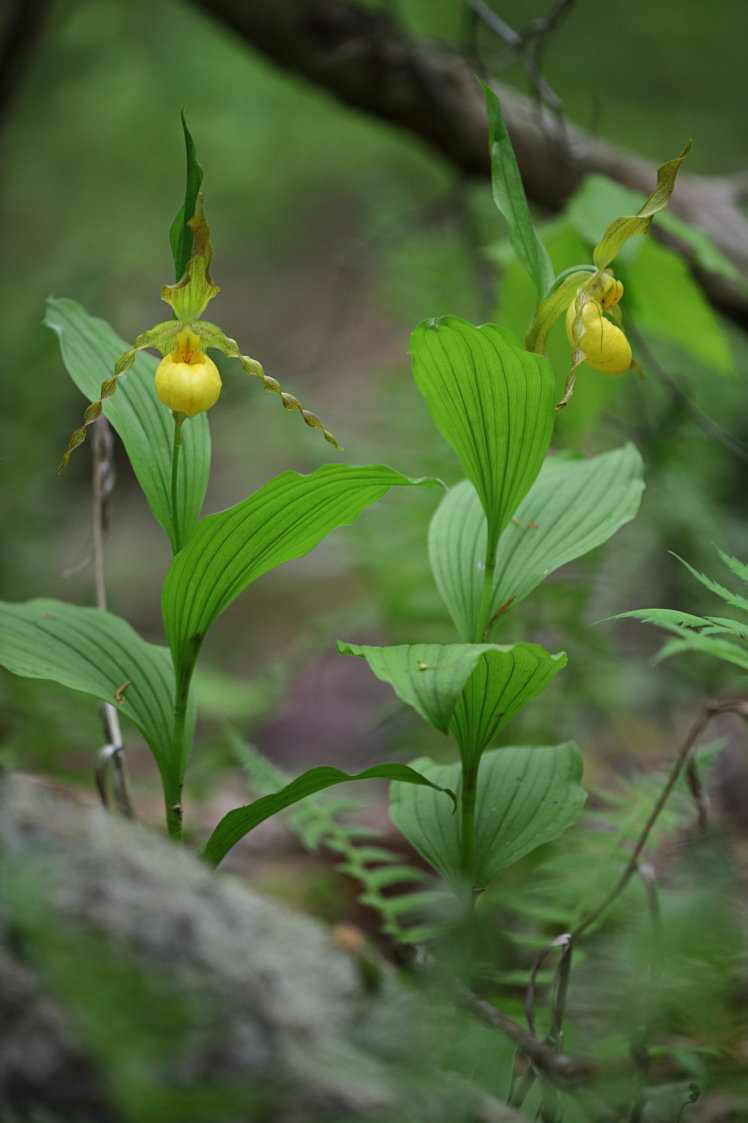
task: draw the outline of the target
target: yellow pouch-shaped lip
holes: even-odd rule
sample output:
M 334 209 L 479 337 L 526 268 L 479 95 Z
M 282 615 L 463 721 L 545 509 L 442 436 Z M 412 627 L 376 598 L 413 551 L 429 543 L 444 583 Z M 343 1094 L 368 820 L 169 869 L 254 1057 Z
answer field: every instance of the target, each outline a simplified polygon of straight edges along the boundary
M 631 347 L 623 331 L 605 317 L 601 304 L 588 297 L 582 306 L 582 324 L 583 330 L 577 338 L 574 333 L 579 331 L 579 308 L 576 298 L 570 305 L 567 311 L 565 324 L 567 337 L 572 347 L 581 349 L 584 354 L 584 362 L 595 369 L 613 375 L 622 373 L 630 368 L 632 360 Z
M 157 394 L 162 403 L 178 413 L 182 413 L 191 418 L 197 414 L 208 410 L 214 405 L 220 394 L 222 384 L 219 372 L 214 362 L 201 351 L 197 350 L 191 354 L 191 361 L 185 362 L 177 350 L 169 354 L 160 362 L 155 375 L 155 386 Z

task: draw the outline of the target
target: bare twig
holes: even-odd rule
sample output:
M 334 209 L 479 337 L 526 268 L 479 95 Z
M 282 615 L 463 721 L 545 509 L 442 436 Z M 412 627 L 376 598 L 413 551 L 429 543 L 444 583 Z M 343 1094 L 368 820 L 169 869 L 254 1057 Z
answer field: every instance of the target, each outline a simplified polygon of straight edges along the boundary
M 93 489 L 92 512 L 93 560 L 97 607 L 104 611 L 107 605 L 103 557 L 104 534 L 108 525 L 109 502 L 116 480 L 113 457 L 113 439 L 107 419 L 102 415 L 93 429 Z M 95 778 L 102 804 L 109 808 L 108 785 L 108 772 L 112 769 L 112 793 L 115 806 L 126 817 L 133 818 L 133 808 L 128 788 L 122 735 L 116 707 L 109 702 L 100 702 L 99 709 L 108 742 L 100 751 L 95 771 Z
M 647 1044 L 650 1034 L 650 1011 L 653 996 L 658 986 L 663 963 L 663 933 L 655 870 L 651 863 L 641 863 L 638 871 L 643 883 L 652 927 L 653 947 L 648 978 L 639 995 L 640 1014 L 638 1027 L 631 1039 L 629 1052 L 634 1069 L 634 1095 L 628 1123 L 641 1123 L 648 1098 L 648 1074 L 651 1062 L 651 1055 Z
M 660 381 L 664 384 L 675 401 L 694 421 L 705 433 L 722 444 L 743 461 L 748 462 L 748 446 L 724 428 L 692 401 L 679 384 L 660 364 L 634 325 L 627 324 L 627 331 L 635 341 L 637 350 L 646 357 L 647 370 L 652 370 Z
M 650 834 L 673 789 L 705 730 L 714 718 L 725 713 L 735 713 L 748 718 L 748 700 L 708 701 L 686 736 L 666 782 L 638 839 L 627 863 L 617 882 L 600 904 L 587 915 L 573 931 L 571 935 L 572 942 L 577 941 L 601 916 L 626 887 L 639 866 L 639 861 Z
M 710 722 L 717 716 L 724 713 L 736 713 L 748 718 L 748 700 L 737 699 L 720 702 L 712 701 L 706 703 L 683 743 L 661 792 L 642 830 L 626 865 L 615 885 L 598 905 L 571 932 L 557 938 L 538 956 L 532 970 L 526 997 L 526 1011 L 530 1028 L 534 1033 L 534 990 L 536 977 L 541 965 L 553 949 L 560 946 L 564 949 L 554 980 L 554 995 L 551 1033 L 545 1042 L 552 1040 L 560 1048 L 565 999 L 574 948 L 585 932 L 594 925 L 626 887 L 637 870 L 644 876 L 651 912 L 656 911 L 659 923 L 659 914 L 656 899 L 652 904 L 650 887 L 647 882 L 645 871 L 651 867 L 640 865 L 640 858 L 653 828 L 680 776 L 693 756 L 696 746 Z

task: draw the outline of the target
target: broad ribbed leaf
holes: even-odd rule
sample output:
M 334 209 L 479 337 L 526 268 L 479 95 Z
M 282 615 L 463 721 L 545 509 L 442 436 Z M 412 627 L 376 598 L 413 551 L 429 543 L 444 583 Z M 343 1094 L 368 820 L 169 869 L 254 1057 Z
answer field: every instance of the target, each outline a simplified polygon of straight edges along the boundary
M 175 558 L 165 580 L 163 595 L 163 619 L 176 666 L 191 668 L 210 624 L 251 582 L 270 569 L 310 552 L 332 529 L 353 522 L 364 509 L 385 494 L 391 486 L 418 484 L 428 486 L 439 482 L 433 479 L 410 479 L 385 466 L 324 465 L 307 477 L 290 471 L 280 474 L 244 501 L 227 510 L 204 518 L 183 550 Z
M 407 785 L 420 785 L 430 787 L 439 798 L 443 799 L 452 814 L 455 810 L 455 798 L 453 793 L 444 787 L 435 788 L 432 780 L 425 778 L 408 766 L 396 763 L 374 766 L 358 774 L 348 774 L 336 768 L 328 766 L 313 768 L 291 782 L 278 792 L 260 797 L 250 804 L 233 810 L 223 817 L 208 840 L 199 848 L 198 852 L 216 867 L 231 848 L 255 827 L 268 818 L 310 795 L 337 784 L 358 780 L 377 779 L 395 780 Z
M 174 696 L 174 675 L 168 649 L 145 642 L 122 618 L 95 608 L 81 607 L 50 599 L 37 599 L 22 604 L 0 603 L 0 664 L 19 676 L 51 680 L 114 705 L 135 723 L 150 747 L 163 778 L 165 788 L 173 793 L 184 772 L 187 760 L 171 761 Z
M 413 333 L 410 346 L 415 380 L 425 398 L 437 427 L 456 452 L 466 474 L 476 488 L 486 515 L 493 544 L 538 475 L 550 441 L 554 420 L 555 386 L 551 368 L 543 357 L 526 352 L 510 333 L 489 323 L 479 328 L 455 316 L 422 322 Z
M 578 821 L 586 796 L 581 786 L 582 762 L 578 748 L 572 741 L 549 747 L 504 748 L 484 753 L 479 766 L 476 812 L 476 887 L 485 888 L 503 870 L 537 847 L 555 839 Z M 391 788 L 390 815 L 394 824 L 422 856 L 458 891 L 461 886 L 460 835 L 462 814 L 459 805 L 461 775 L 460 764 L 440 765 L 424 758 L 413 762 L 413 767 L 437 785 L 450 787 L 459 796 L 456 814 L 447 800 L 443 808 L 433 790 L 394 783 Z
M 139 351 L 131 371 L 119 378 L 117 394 L 104 401 L 103 412 L 122 440 L 135 473 L 155 517 L 167 533 L 173 548 L 175 544 L 171 506 L 171 469 L 174 423 L 170 412 L 157 398 L 154 387 L 154 377 L 158 359 Z M 48 301 L 45 322 L 59 337 L 63 361 L 73 381 L 90 402 L 99 400 L 102 382 L 112 375 L 115 361 L 131 346 L 121 340 L 105 321 L 90 316 L 73 300 L 52 298 Z M 197 522 L 207 486 L 211 450 L 207 414 L 200 414 L 184 423 L 180 456 L 178 497 L 180 526 L 183 540 L 187 541 Z
M 492 174 L 492 189 L 494 201 L 507 222 L 511 245 L 518 259 L 534 284 L 538 303 L 543 299 L 554 280 L 554 271 L 548 252 L 536 234 L 515 155 L 501 112 L 500 102 L 494 91 L 482 82 L 485 93 L 490 135 L 489 139 Z
M 467 644 L 444 645 L 418 644 L 382 648 L 338 643 L 340 653 L 364 657 L 377 678 L 390 684 L 400 699 L 410 705 L 429 723 L 443 732 L 452 731 L 466 760 L 475 760 L 503 727 L 516 715 L 529 699 L 539 694 L 566 662 L 565 653 L 551 655 L 538 644 L 520 643 L 510 646 Z
M 548 574 L 606 541 L 638 512 L 643 486 L 641 457 L 632 444 L 587 460 L 557 455 L 549 458 L 517 511 L 516 520 L 506 527 L 499 541 L 489 620 L 525 598 Z M 469 640 L 475 632 L 481 601 L 483 572 L 482 567 L 486 549 L 486 520 L 474 488 L 467 479 L 449 490 L 433 518 L 429 532 L 429 556 L 436 583 L 463 640 Z

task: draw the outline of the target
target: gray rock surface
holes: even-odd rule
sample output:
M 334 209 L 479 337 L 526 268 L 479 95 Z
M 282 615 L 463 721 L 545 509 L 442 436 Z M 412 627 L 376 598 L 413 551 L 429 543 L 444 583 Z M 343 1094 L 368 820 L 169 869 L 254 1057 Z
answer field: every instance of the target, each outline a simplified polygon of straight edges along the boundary
M 372 977 L 316 923 L 258 895 L 240 881 L 213 873 L 194 856 L 139 826 L 84 803 L 48 782 L 16 773 L 0 773 L 0 1121 L 107 1123 L 272 1121 L 276 1123 L 328 1123 L 361 1120 L 383 1123 L 458 1123 L 462 1120 L 508 1123 L 521 1117 L 498 1103 L 478 1097 L 456 1079 L 432 1064 L 434 1031 L 417 995 L 404 989 L 386 967 Z

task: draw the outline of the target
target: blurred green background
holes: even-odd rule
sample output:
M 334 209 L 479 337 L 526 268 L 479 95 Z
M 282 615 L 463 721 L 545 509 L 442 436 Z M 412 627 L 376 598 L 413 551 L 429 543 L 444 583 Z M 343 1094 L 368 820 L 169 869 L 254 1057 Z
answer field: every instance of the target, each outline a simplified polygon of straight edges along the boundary
M 488 182 L 464 183 L 452 168 L 413 137 L 347 109 L 320 90 L 277 68 L 191 4 L 162 0 L 54 0 L 0 135 L 3 263 L 0 285 L 3 329 L 0 596 L 11 601 L 46 594 L 87 604 L 93 599 L 91 568 L 74 570 L 90 550 L 90 452 L 86 445 L 59 479 L 55 468 L 85 405 L 64 371 L 54 336 L 41 325 L 47 295 L 74 297 L 128 340 L 165 316 L 159 287 L 172 279 L 167 228 L 183 197 L 184 155 L 179 113 L 184 108 L 205 172 L 203 191 L 215 249 L 213 276 L 223 291 L 211 309 L 213 317 L 337 435 L 348 463 L 385 462 L 407 473 L 459 480 L 460 467 L 433 427 L 409 373 L 408 334 L 422 318 L 451 312 L 479 322 L 495 317 L 521 335 L 532 311 L 527 283 L 506 261 L 503 221 L 492 205 Z M 647 489 L 640 517 L 602 549 L 558 574 L 508 618 L 500 642 L 526 637 L 570 653 L 564 684 L 553 688 L 507 731 L 507 743 L 578 739 L 593 784 L 605 767 L 667 756 L 706 696 L 740 690 L 738 672 L 689 657 L 651 669 L 661 636 L 635 622 L 592 624 L 619 611 L 653 605 L 711 612 L 715 603 L 667 551 L 724 579 L 712 544 L 748 557 L 746 461 L 695 423 L 657 372 L 661 367 L 691 403 L 748 445 L 748 347 L 745 336 L 711 312 L 670 254 L 642 240 L 620 261 L 631 319 L 643 336 L 645 381 L 582 372 L 578 394 L 559 422 L 556 444 L 594 454 L 633 439 L 646 459 Z M 211 789 L 217 766 L 228 759 L 220 731 L 227 717 L 280 765 L 296 771 L 322 762 L 353 766 L 412 750 L 443 753 L 358 662 L 335 655 L 334 638 L 386 643 L 457 638 L 429 577 L 425 535 L 438 495 L 418 489 L 388 496 L 353 527 L 336 532 L 313 555 L 264 577 L 219 621 L 205 646 L 204 714 L 192 771 L 193 794 Z M 547 42 L 543 71 L 574 121 L 659 163 L 694 138 L 687 171 L 709 175 L 746 170 L 746 4 L 593 5 L 584 0 Z M 211 414 L 214 466 L 206 511 L 229 506 L 287 466 L 304 472 L 339 455 L 225 360 L 223 396 Z M 55 687 L 0 676 L 0 760 L 84 779 L 102 735 L 94 706 Z M 160 587 L 170 554 L 122 455 L 117 455 L 118 481 L 106 551 L 109 607 L 161 642 Z M 603 185 L 572 205 L 572 219 L 553 219 L 545 232 L 557 268 L 590 258 L 585 215 L 593 242 L 609 219 Z M 459 45 L 465 22 L 460 0 L 400 0 L 396 14 L 408 30 Z M 141 812 L 161 817 L 146 752 L 128 729 Z M 526 90 L 526 75 L 508 50 L 486 39 L 484 48 L 497 76 Z M 515 28 L 546 12 L 541 3 L 494 1 L 493 8 Z M 559 332 L 550 353 L 561 384 L 569 352 Z

